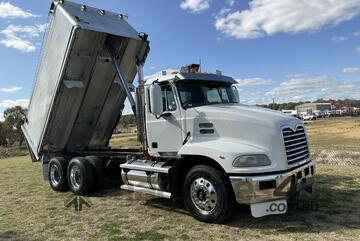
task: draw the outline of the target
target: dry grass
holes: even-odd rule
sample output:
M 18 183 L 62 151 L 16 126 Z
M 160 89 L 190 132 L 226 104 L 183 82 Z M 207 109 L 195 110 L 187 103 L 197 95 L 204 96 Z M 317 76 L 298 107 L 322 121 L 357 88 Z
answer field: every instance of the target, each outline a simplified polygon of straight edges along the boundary
M 335 119 L 322 120 L 318 120 L 313 122 L 306 125 L 307 135 L 308 133 L 310 145 L 312 149 L 330 150 L 345 151 L 343 150 L 352 151 L 360 151 L 360 118 L 333 118 Z
M 318 171 L 314 200 L 306 199 L 307 203 L 318 204 L 319 208 L 312 211 L 301 210 L 294 210 L 286 215 L 272 216 L 256 219 L 251 217 L 249 206 L 240 206 L 234 212 L 234 218 L 223 224 L 207 224 L 201 223 L 192 218 L 185 210 L 181 202 L 175 202 L 146 195 L 128 192 L 119 190 L 119 184 L 109 185 L 101 192 L 86 198 L 93 204 L 79 213 L 64 207 L 64 202 L 72 195 L 68 193 L 57 193 L 52 191 L 47 183 L 42 180 L 42 168 L 40 163 L 32 163 L 27 156 L 0 160 L 0 240 L 135 240 L 284 240 L 359 240 L 360 234 L 360 166 L 346 166 L 318 165 Z M 315 122 L 307 127 L 311 144 L 314 149 L 342 147 L 350 145 L 349 149 L 353 148 L 353 143 L 358 143 L 359 139 L 352 131 L 359 131 L 357 120 L 346 120 L 340 119 Z M 133 146 L 137 144 L 135 136 L 115 136 L 111 143 L 118 147 Z M 331 133 L 336 136 L 335 140 L 328 140 L 322 136 L 324 132 L 325 136 Z
M 319 200 L 319 211 L 294 211 L 286 215 L 265 217 L 258 219 L 252 218 L 248 207 L 240 206 L 235 212 L 235 217 L 227 223 L 221 225 L 200 223 L 192 218 L 183 208 L 182 203 L 155 198 L 151 196 L 120 191 L 118 185 L 108 187 L 103 191 L 87 198 L 92 203 L 92 207 L 77 213 L 71 209 L 66 209 L 63 204 L 71 194 L 53 192 L 41 176 L 41 164 L 32 162 L 26 157 L 18 157 L 0 160 L 0 204 L 0 239 L 21 240 L 63 240 L 67 239 L 80 240 L 193 240 L 197 239 L 212 240 L 233 240 L 237 239 L 252 240 L 358 240 L 360 233 L 360 167 L 344 167 L 338 168 L 333 166 L 319 165 L 318 170 L 318 181 L 316 190 Z
M 120 134 L 116 135 L 113 135 L 112 139 L 110 141 L 110 146 L 113 148 L 133 148 L 140 147 L 140 143 L 137 140 L 137 135 L 135 134 Z
M 22 147 L 17 146 L 5 147 L 0 146 L 0 159 L 9 158 L 15 156 L 24 156 L 28 155 L 28 151 L 26 146 L 20 146 Z

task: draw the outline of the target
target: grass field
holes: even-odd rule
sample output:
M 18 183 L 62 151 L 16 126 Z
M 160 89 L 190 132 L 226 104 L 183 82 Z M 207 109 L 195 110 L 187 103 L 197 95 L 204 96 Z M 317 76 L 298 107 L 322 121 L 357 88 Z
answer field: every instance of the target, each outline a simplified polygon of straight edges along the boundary
M 306 126 L 307 133 L 309 137 L 310 147 L 315 150 L 322 149 L 344 151 L 344 150 L 353 151 L 360 151 L 360 118 L 336 118 L 328 120 L 326 119 L 322 120 L 318 120 L 308 124 Z
M 206 224 L 198 222 L 190 216 L 184 208 L 181 202 L 174 202 L 141 194 L 137 194 L 119 190 L 118 184 L 109 185 L 101 192 L 87 197 L 93 206 L 77 213 L 72 209 L 64 207 L 64 203 L 71 197 L 71 193 L 57 193 L 52 191 L 47 183 L 42 180 L 41 163 L 32 163 L 28 157 L 15 157 L 0 160 L 0 240 L 201 240 L 334 240 L 359 240 L 360 234 L 360 166 L 353 165 L 343 166 L 321 164 L 317 166 L 317 180 L 314 199 L 307 198 L 305 203 L 313 210 L 308 210 L 306 206 L 302 206 L 285 215 L 271 216 L 255 219 L 251 217 L 249 206 L 239 206 L 234 212 L 234 218 L 223 224 Z M 349 140 L 348 145 L 352 146 L 358 140 L 358 136 L 340 134 L 336 137 L 338 142 L 329 142 L 318 137 L 317 141 L 313 141 L 314 133 L 318 133 L 315 127 L 324 128 L 332 125 L 334 120 L 329 120 L 322 122 L 315 122 L 307 126 L 310 142 L 313 148 L 333 148 L 344 143 L 341 138 Z M 120 143 L 126 146 L 136 143 L 134 137 L 118 136 L 111 141 Z M 359 131 L 359 126 L 351 130 Z M 338 128 L 339 123 L 333 127 Z
M 114 135 L 110 141 L 110 146 L 114 148 L 127 148 L 140 147 L 140 143 L 137 140 L 137 135 L 135 134 L 120 134 L 118 135 Z

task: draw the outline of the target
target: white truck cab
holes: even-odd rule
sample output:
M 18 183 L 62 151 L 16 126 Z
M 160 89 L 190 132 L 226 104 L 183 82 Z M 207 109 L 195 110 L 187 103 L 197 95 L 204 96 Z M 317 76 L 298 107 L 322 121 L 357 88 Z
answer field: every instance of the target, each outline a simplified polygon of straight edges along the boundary
M 303 122 L 297 118 L 275 111 L 259 107 L 238 104 L 238 93 L 235 86 L 236 82 L 233 78 L 217 74 L 201 73 L 186 73 L 176 72 L 147 80 L 145 84 L 146 102 L 145 106 L 147 141 L 149 154 L 156 157 L 183 158 L 188 156 L 193 157 L 205 158 L 215 161 L 229 179 L 237 202 L 252 205 L 252 214 L 257 217 L 276 213 L 274 212 L 266 212 L 266 208 L 259 208 L 259 203 L 267 203 L 287 197 L 275 194 L 278 187 L 282 188 L 279 193 L 287 193 L 293 185 L 311 186 L 314 173 L 314 164 L 310 158 L 307 140 Z M 151 107 L 152 103 L 162 107 L 160 109 Z
M 182 199 L 186 207 L 197 220 L 208 222 L 221 222 L 232 215 L 235 203 L 250 204 L 253 217 L 285 213 L 288 196 L 302 189 L 311 189 L 315 167 L 310 155 L 303 121 L 280 112 L 258 107 L 239 104 L 238 92 L 234 86 L 235 80 L 220 73 L 213 74 L 199 72 L 199 65 L 190 65 L 177 72 L 168 73 L 143 81 L 143 67 L 150 49 L 148 35 L 138 32 L 129 25 L 124 14 L 118 14 L 63 0 L 56 0 L 51 4 L 49 30 L 45 40 L 29 107 L 22 130 L 29 148 L 32 161 L 41 161 L 43 165 L 43 175 L 54 191 L 71 191 L 78 196 L 100 190 L 105 179 L 110 177 L 112 172 L 121 173 L 121 189 L 145 193 L 175 200 Z M 142 147 L 134 149 L 112 149 L 109 144 L 114 128 L 122 116 L 126 97 L 130 103 L 137 121 L 138 137 Z M 130 90 L 136 74 L 139 79 L 135 100 Z

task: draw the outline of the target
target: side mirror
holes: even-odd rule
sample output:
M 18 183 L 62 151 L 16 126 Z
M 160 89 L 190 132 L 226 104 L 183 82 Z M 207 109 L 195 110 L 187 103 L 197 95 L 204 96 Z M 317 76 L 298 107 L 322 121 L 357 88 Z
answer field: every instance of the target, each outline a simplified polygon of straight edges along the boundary
M 162 97 L 161 88 L 160 86 L 155 84 L 155 85 L 150 86 L 149 92 L 150 98 L 150 107 L 151 113 L 157 116 L 159 116 L 163 114 L 163 101 Z

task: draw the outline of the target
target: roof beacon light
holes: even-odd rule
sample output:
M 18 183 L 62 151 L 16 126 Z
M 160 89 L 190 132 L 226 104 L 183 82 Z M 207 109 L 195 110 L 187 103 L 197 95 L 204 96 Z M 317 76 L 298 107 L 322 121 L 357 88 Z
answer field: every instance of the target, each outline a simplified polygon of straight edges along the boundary
M 199 71 L 200 65 L 198 64 L 192 64 L 188 66 L 188 72 L 191 73 L 198 73 Z
M 198 64 L 192 64 L 187 66 L 181 67 L 180 72 L 181 73 L 198 73 L 200 68 L 200 65 Z

